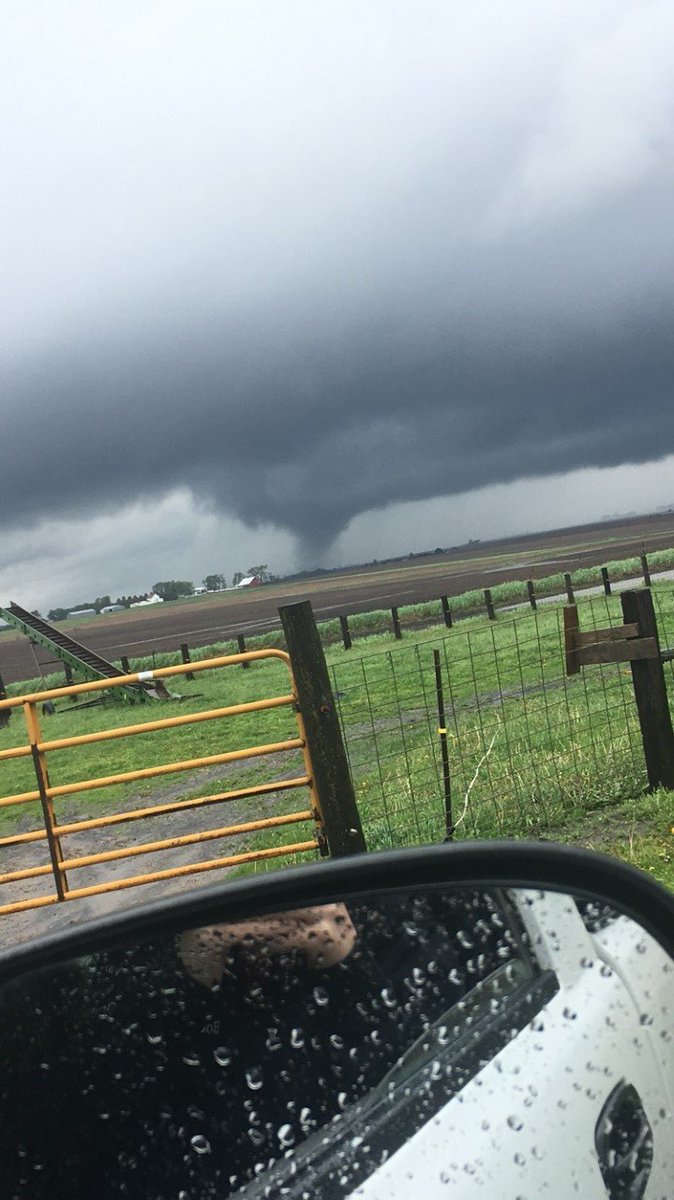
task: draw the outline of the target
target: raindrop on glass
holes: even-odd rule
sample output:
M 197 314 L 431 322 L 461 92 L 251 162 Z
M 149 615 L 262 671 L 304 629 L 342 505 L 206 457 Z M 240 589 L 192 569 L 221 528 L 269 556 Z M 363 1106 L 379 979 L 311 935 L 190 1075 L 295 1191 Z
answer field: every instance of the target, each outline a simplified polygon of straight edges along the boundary
M 277 1130 L 277 1137 L 282 1150 L 290 1147 L 294 1144 L 295 1136 L 291 1124 L 284 1124 Z

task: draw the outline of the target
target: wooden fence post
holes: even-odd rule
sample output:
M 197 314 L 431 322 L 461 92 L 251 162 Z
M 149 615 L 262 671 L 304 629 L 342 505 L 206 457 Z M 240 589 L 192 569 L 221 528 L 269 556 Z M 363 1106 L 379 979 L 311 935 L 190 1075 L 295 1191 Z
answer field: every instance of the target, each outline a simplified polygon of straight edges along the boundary
M 0 728 L 6 726 L 9 722 L 13 710 L 9 708 L 0 711 Z M 1 674 L 0 676 L 0 699 L 7 699 L 7 694 L 6 689 Z
M 571 573 L 564 573 L 564 582 L 569 605 L 574 605 L 575 603 L 574 593 L 572 584 Z
M 536 610 L 537 605 L 536 602 L 536 598 L 534 588 L 534 584 L 532 580 L 527 580 L 527 588 L 529 600 L 532 609 Z
M 611 596 L 611 586 L 609 578 L 608 571 L 607 567 L 601 567 L 601 573 L 605 596 Z
M 441 596 L 440 598 L 444 621 L 445 626 L 450 629 L 452 628 L 452 617 L 447 596 Z
M 336 857 L 364 851 L 366 846 L 327 666 L 310 601 L 280 607 L 279 612 L 289 654 L 298 696 L 298 706 L 303 721 L 307 746 L 312 766 L 314 784 L 319 801 L 330 856 Z
M 127 656 L 121 656 L 121 662 L 122 672 L 127 675 L 132 673 L 130 667 L 129 660 Z
M 630 663 L 650 788 L 663 786 L 669 789 L 674 788 L 674 732 L 670 715 L 663 665 L 659 655 L 655 658 L 634 660 Z M 637 622 L 641 638 L 653 637 L 660 652 L 656 618 L 651 591 L 646 589 L 624 591 L 621 595 L 622 610 L 625 623 Z
M 350 650 L 352 647 L 352 641 L 348 623 L 348 617 L 341 614 L 339 618 L 344 648 L 344 650 Z
M 188 664 L 191 662 L 188 644 L 186 643 L 180 643 L 180 650 L 183 664 Z M 194 673 L 187 671 L 185 674 L 185 680 L 194 680 Z
M 641 565 L 645 588 L 651 588 L 651 577 L 646 554 L 645 553 L 641 555 Z
M 394 606 L 391 610 L 392 619 L 394 635 L 397 640 L 402 640 L 402 633 L 399 620 L 398 608 Z
M 237 637 L 237 642 L 238 648 L 240 653 L 246 653 L 246 647 L 244 635 L 239 634 Z M 250 661 L 245 661 L 241 664 L 244 669 L 250 668 Z
M 66 682 L 66 686 L 72 686 L 74 683 L 73 675 L 71 666 L 68 662 L 64 662 L 64 673 Z M 75 701 L 79 698 L 77 694 L 73 694 L 70 698 L 71 701 Z
M 488 616 L 490 620 L 495 620 L 496 616 L 494 608 L 490 589 L 484 589 L 484 597 Z

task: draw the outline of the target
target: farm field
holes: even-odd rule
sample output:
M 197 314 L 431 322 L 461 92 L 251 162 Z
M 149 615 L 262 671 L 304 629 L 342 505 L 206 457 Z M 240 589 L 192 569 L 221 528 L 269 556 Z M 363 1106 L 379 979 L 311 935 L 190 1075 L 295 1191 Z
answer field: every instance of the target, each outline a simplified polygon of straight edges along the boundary
M 126 612 L 59 623 L 60 627 L 94 651 L 112 660 L 176 651 L 183 640 L 192 647 L 220 641 L 242 634 L 252 637 L 278 626 L 278 606 L 311 598 L 317 620 L 438 600 L 441 594 L 452 596 L 509 582 L 560 575 L 582 569 L 674 546 L 674 514 L 668 513 L 472 545 L 454 551 L 381 564 L 363 569 L 350 569 L 312 579 L 234 592 L 208 595 Z M 0 634 L 0 674 L 6 684 L 36 676 L 36 664 L 27 639 L 11 630 Z M 38 657 L 47 674 L 46 651 L 38 650 Z M 21 596 L 10 597 L 21 604 Z

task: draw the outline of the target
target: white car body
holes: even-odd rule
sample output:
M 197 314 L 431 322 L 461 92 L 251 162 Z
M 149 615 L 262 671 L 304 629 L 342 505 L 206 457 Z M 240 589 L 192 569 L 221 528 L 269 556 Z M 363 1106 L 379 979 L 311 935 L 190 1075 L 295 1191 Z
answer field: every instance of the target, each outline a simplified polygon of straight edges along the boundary
M 566 1200 L 575 1194 L 586 1200 L 605 1200 L 612 1195 L 603 1178 L 595 1145 L 595 1130 L 606 1101 L 622 1079 L 637 1090 L 652 1132 L 653 1160 L 644 1196 L 648 1200 L 666 1200 L 674 1194 L 674 1139 L 672 1125 L 674 1073 L 674 1044 L 671 1033 L 674 1004 L 674 967 L 660 945 L 628 918 L 620 915 L 595 934 L 588 932 L 574 902 L 564 895 L 520 893 L 515 899 L 541 967 L 554 971 L 560 988 L 535 1017 L 430 1120 L 351 1193 L 360 1200 L 402 1200 L 412 1196 L 492 1200 Z

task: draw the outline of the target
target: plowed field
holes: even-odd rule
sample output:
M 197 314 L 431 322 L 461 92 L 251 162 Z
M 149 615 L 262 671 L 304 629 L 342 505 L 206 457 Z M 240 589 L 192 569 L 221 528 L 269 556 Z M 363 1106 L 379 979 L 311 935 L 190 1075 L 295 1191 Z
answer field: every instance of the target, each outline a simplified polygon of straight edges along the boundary
M 525 580 L 574 570 L 674 546 L 674 512 L 472 545 L 457 550 L 347 570 L 309 580 L 215 594 L 73 622 L 63 622 L 58 626 L 89 648 L 114 661 L 125 655 L 131 658 L 153 652 L 176 652 L 183 641 L 194 647 L 242 634 L 252 636 L 278 626 L 278 606 L 309 598 L 318 619 L 415 603 L 515 579 Z M 38 673 L 28 639 L 9 630 L 0 636 L 0 674 L 6 683 L 33 677 Z M 37 652 L 46 672 L 55 668 L 47 663 L 48 654 L 40 648 Z M 11 597 L 21 604 L 21 596 Z

